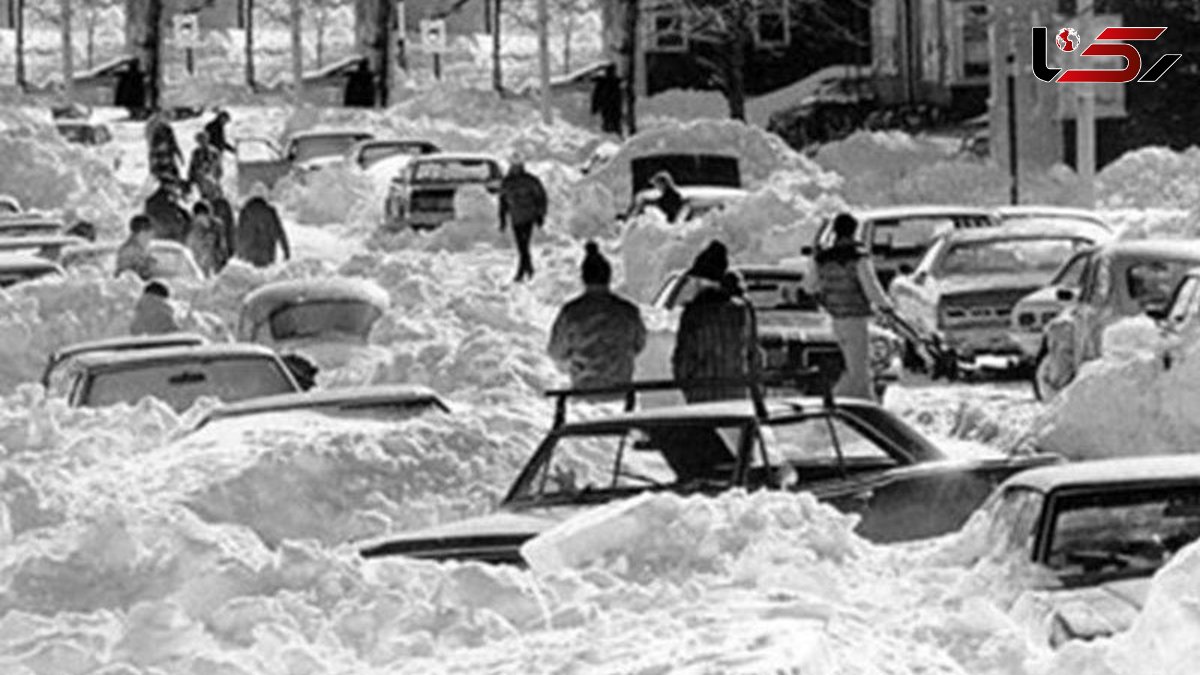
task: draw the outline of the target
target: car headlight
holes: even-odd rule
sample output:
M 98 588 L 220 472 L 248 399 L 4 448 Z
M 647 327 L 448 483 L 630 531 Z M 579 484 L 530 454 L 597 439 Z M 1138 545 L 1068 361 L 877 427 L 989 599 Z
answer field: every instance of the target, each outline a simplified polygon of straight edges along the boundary
M 1037 323 L 1037 317 L 1033 312 L 1023 311 L 1017 316 L 1017 322 L 1020 327 L 1027 329 L 1031 329 L 1035 327 Z

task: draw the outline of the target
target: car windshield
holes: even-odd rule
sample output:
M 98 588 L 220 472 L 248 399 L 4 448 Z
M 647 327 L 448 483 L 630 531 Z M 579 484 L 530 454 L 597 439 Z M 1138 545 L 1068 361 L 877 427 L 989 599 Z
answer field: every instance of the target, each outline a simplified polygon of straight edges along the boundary
M 410 156 L 416 156 L 424 153 L 424 147 L 418 143 L 404 143 L 402 144 L 391 144 L 373 145 L 363 148 L 360 155 L 360 163 L 365 168 L 369 167 L 382 160 L 399 155 Z
M 1056 499 L 1046 562 L 1050 568 L 1068 576 L 1113 573 L 1120 575 L 1149 575 L 1164 565 L 1175 552 L 1200 537 L 1200 484 L 1178 485 L 1151 488 L 1071 494 Z
M 941 262 L 939 276 L 971 276 L 991 274 L 1013 274 L 1044 275 L 1048 280 L 1070 256 L 1082 247 L 1090 245 L 1086 240 L 1071 238 L 1024 238 L 958 243 L 951 247 Z
M 512 501 L 542 503 L 599 502 L 652 490 L 670 490 L 675 492 L 718 491 L 733 487 L 736 462 L 743 432 L 741 426 L 694 423 L 621 428 L 588 433 L 567 433 L 554 440 L 552 448 L 535 456 L 535 470 L 525 473 L 513 493 Z
M 158 363 L 99 373 L 92 379 L 83 403 L 90 407 L 104 407 L 124 402 L 135 403 L 147 395 L 158 398 L 178 412 L 186 411 L 199 397 L 210 396 L 229 403 L 265 396 L 296 392 L 296 388 L 275 359 L 248 356 L 213 359 L 186 362 Z
M 381 310 L 373 304 L 355 300 L 327 300 L 302 302 L 284 306 L 274 311 L 268 319 L 271 337 L 275 341 L 320 337 L 350 336 L 363 340 L 367 339 L 374 324 L 382 314 Z
M 480 183 L 488 181 L 495 177 L 492 165 L 488 162 L 481 160 L 465 160 L 457 161 L 420 162 L 413 167 L 412 182 L 421 183 L 441 182 L 462 183 Z
M 360 135 L 331 135 L 329 136 L 316 136 L 297 139 L 293 146 L 294 151 L 293 162 L 304 162 L 319 158 L 344 156 L 352 146 L 364 138 Z
M 795 311 L 812 312 L 819 311 L 819 305 L 814 297 L 806 291 L 802 275 L 784 275 L 747 275 L 745 280 L 746 298 L 755 309 L 761 312 L 782 311 Z

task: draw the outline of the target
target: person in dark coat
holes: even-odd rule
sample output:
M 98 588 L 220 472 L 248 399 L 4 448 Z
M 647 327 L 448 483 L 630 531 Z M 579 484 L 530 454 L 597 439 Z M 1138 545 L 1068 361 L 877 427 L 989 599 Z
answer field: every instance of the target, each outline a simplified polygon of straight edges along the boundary
M 212 201 L 212 214 L 215 219 L 218 232 L 218 245 L 216 251 L 215 263 L 217 272 L 223 269 L 235 254 L 235 241 L 236 217 L 230 202 L 222 196 Z
M 699 288 L 684 308 L 680 320 L 675 348 L 672 357 L 673 377 L 679 381 L 753 377 L 761 370 L 761 352 L 758 345 L 754 313 L 748 302 L 738 295 L 736 279 L 725 280 L 728 270 L 727 248 L 717 240 L 698 255 L 688 272 Z M 747 389 L 743 386 L 726 387 L 684 387 L 683 394 L 688 403 L 747 398 Z M 733 287 L 733 295 L 723 284 Z
M 212 215 L 209 204 L 201 199 L 193 207 L 193 217 L 186 243 L 199 267 L 203 270 L 206 276 L 212 276 L 218 271 L 216 262 L 220 245 L 220 226 Z
M 581 275 L 585 288 L 584 292 L 564 305 L 553 324 L 548 350 L 549 355 L 568 370 L 573 388 L 602 387 L 629 383 L 633 379 L 635 359 L 646 345 L 646 329 L 637 306 L 612 292 L 610 286 L 612 272 L 611 266 L 594 241 L 585 245 L 585 256 L 581 266 Z
M 151 280 L 158 271 L 158 264 L 149 249 L 150 243 L 153 238 L 153 226 L 151 221 L 145 214 L 138 214 L 132 218 L 129 225 L 130 233 L 128 237 L 118 248 L 114 273 L 114 277 L 118 277 L 126 271 L 132 271 L 144 280 Z
M 200 132 L 195 135 L 196 144 L 190 159 L 188 171 L 188 185 L 197 189 L 202 200 L 214 201 L 222 195 L 221 183 L 223 174 L 220 151 L 211 145 L 211 140 L 206 132 Z
M 344 103 L 348 107 L 373 107 L 375 103 L 375 87 L 374 76 L 366 60 L 360 61 L 358 67 L 349 76 L 347 80 Z
M 145 78 L 138 59 L 134 59 L 130 64 L 129 68 L 122 72 L 118 79 L 115 94 L 114 105 L 128 110 L 131 119 L 138 119 L 142 114 L 145 108 Z
M 157 115 L 147 123 L 147 132 L 149 148 L 149 163 L 151 175 L 161 182 L 181 182 L 180 166 L 185 160 L 171 125 L 161 116 Z
M 845 360 L 845 370 L 834 389 L 834 394 L 871 400 L 875 398 L 870 376 L 869 321 L 875 311 L 894 313 L 894 305 L 879 283 L 868 252 L 857 240 L 858 221 L 847 212 L 836 215 L 832 225 L 835 237 L 832 245 L 817 252 L 815 257 L 818 289 L 817 297 L 832 317 L 833 329 Z
M 600 115 L 604 132 L 618 135 L 622 135 L 622 107 L 624 102 L 621 80 L 617 74 L 616 66 L 610 63 L 605 69 L 603 74 L 596 78 L 591 103 L 591 111 L 593 115 Z
M 255 184 L 251 197 L 243 207 L 239 215 L 236 233 L 236 256 L 258 267 L 267 267 L 275 262 L 277 248 L 282 247 L 284 260 L 290 260 L 290 248 L 287 236 L 277 211 L 266 199 L 266 188 L 260 184 Z
M 130 330 L 131 335 L 157 335 L 178 332 L 180 328 L 173 306 L 169 302 L 170 293 L 169 289 L 163 282 L 155 280 L 146 284 L 143 294 L 136 304 L 134 317 L 131 323 Z
M 651 180 L 651 185 L 660 193 L 658 197 L 650 200 L 650 204 L 655 206 L 661 210 L 669 223 L 675 223 L 684 207 L 684 200 L 670 173 L 663 171 L 654 175 Z
M 500 231 L 504 231 L 507 225 L 511 224 L 518 251 L 518 269 L 515 279 L 518 283 L 533 277 L 534 271 L 530 249 L 533 227 L 543 227 L 548 205 L 547 195 L 543 184 L 537 177 L 527 172 L 522 161 L 518 158 L 513 161 L 510 170 L 501 183 L 499 201 Z
M 145 201 L 144 213 L 149 217 L 153 224 L 154 238 L 175 241 L 181 244 L 186 242 L 192 216 L 180 204 L 180 189 L 177 183 L 165 182 Z
M 216 117 L 205 125 L 204 131 L 207 135 L 209 144 L 220 153 L 227 153 L 236 154 L 236 148 L 228 142 L 226 132 L 226 128 L 231 120 L 231 114 L 224 110 L 217 111 Z

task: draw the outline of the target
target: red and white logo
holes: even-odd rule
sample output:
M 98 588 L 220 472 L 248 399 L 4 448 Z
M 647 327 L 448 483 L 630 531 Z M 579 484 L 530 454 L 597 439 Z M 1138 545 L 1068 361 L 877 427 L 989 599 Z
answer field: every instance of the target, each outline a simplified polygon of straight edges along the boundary
M 1056 45 L 1061 51 L 1069 53 L 1075 51 L 1079 44 L 1079 36 L 1077 32 L 1074 28 L 1066 27 L 1060 30 L 1056 35 Z
M 1053 68 L 1048 65 L 1048 31 L 1045 26 L 1032 27 L 1032 66 L 1034 75 L 1044 82 L 1065 83 L 1107 83 L 1156 82 L 1181 58 L 1181 54 L 1164 54 L 1143 74 L 1141 54 L 1135 46 L 1128 43 L 1137 41 L 1150 42 L 1156 41 L 1167 29 L 1166 27 L 1105 27 L 1093 43 L 1080 50 L 1081 41 L 1075 28 L 1064 27 L 1055 34 L 1055 45 L 1065 53 L 1077 53 L 1080 58 L 1091 57 L 1121 57 L 1125 62 L 1124 68 Z

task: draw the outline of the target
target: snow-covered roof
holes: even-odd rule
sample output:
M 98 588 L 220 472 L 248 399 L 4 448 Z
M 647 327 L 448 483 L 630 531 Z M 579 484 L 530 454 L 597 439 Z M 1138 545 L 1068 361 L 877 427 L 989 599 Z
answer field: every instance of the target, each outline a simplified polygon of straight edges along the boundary
M 368 279 L 345 277 L 327 277 L 323 278 L 289 280 L 267 284 L 248 294 L 242 301 L 242 320 L 258 322 L 282 305 L 309 302 L 334 301 L 359 301 L 368 303 L 385 310 L 390 307 L 390 299 L 386 291 L 376 283 Z
M 445 405 L 433 389 L 417 385 L 377 385 L 313 391 L 264 397 L 222 406 L 213 410 L 197 427 L 212 421 L 232 417 L 273 412 L 322 408 L 417 404 L 424 403 L 445 410 Z
M 277 354 L 270 349 L 256 344 L 240 343 L 215 343 L 195 346 L 180 346 L 121 352 L 99 352 L 81 355 L 75 362 L 87 370 L 112 370 L 158 363 L 171 362 L 186 363 L 212 359 L 235 358 L 266 358 L 278 360 Z
M 1085 220 L 1108 227 L 1108 223 L 1100 216 L 1096 212 L 1085 209 L 1043 205 L 1013 205 L 997 207 L 996 212 L 1002 217 L 1013 217 L 1022 218 L 1026 217 L 1071 218 Z
M 1200 263 L 1200 239 L 1150 239 L 1146 240 L 1119 240 L 1108 243 L 1104 249 L 1107 254 L 1114 257 L 1174 260 L 1195 260 Z
M 994 241 L 1020 239 L 1080 238 L 1095 242 L 1105 241 L 1111 237 L 1110 231 L 1103 225 L 1089 221 L 1058 219 L 1048 220 L 1021 220 L 1005 223 L 996 227 L 960 229 L 949 232 L 945 235 L 952 243 Z
M 56 263 L 47 259 L 30 253 L 12 252 L 0 252 L 0 272 L 9 272 L 35 270 L 44 270 L 48 271 L 61 269 Z
M 1174 455 L 1165 456 L 1109 459 L 1060 464 L 1029 470 L 1018 474 L 1009 480 L 1009 485 L 1024 487 L 1045 493 L 1066 488 L 1109 485 L 1116 486 L 1132 483 L 1147 482 L 1187 481 L 1200 483 L 1200 455 Z

